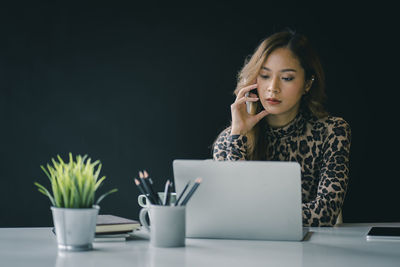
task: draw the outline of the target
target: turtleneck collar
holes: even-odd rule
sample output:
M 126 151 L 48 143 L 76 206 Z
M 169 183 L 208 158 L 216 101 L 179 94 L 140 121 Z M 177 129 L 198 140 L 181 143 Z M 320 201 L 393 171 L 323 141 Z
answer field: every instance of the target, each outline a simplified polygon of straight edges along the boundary
M 275 138 L 281 138 L 291 136 L 297 136 L 303 132 L 305 124 L 305 119 L 302 110 L 299 110 L 298 114 L 296 116 L 290 123 L 283 127 L 275 128 L 270 127 L 267 123 L 266 128 L 267 137 L 268 136 Z

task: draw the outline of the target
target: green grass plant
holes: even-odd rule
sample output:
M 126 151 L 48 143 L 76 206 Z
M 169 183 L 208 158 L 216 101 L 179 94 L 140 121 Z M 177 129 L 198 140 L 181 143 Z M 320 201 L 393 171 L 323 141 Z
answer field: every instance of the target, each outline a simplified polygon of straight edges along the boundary
M 53 167 L 47 163 L 47 170 L 44 166 L 40 166 L 50 180 L 52 193 L 39 183 L 35 182 L 34 184 L 38 187 L 38 191 L 47 196 L 54 207 L 65 208 L 92 208 L 93 205 L 97 205 L 108 195 L 117 191 L 117 189 L 113 189 L 103 194 L 95 201 L 95 192 L 102 184 L 106 177 L 104 176 L 99 178 L 100 171 L 102 166 L 99 160 L 92 163 L 90 158 L 86 156 L 76 155 L 75 161 L 71 153 L 69 153 L 69 162 L 66 164 L 58 154 L 58 162 L 52 158 Z

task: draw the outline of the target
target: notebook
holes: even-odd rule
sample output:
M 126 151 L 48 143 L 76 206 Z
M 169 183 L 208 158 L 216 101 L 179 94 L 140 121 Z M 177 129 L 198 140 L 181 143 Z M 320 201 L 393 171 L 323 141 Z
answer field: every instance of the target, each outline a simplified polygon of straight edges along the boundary
M 126 240 L 126 238 L 131 237 L 129 233 L 135 230 L 140 228 L 140 224 L 139 221 L 134 220 L 118 216 L 107 214 L 99 214 L 97 217 L 96 227 L 95 234 L 95 241 L 119 241 Z M 55 235 L 56 233 L 55 228 L 53 226 L 52 231 Z
M 259 240 L 274 240 L 299 241 L 304 239 L 308 229 L 302 227 L 301 190 L 301 168 L 297 162 L 257 161 L 225 161 L 203 160 L 182 160 L 178 159 L 173 161 L 173 169 L 176 191 L 179 196 L 188 181 L 192 181 L 199 177 L 203 179 L 201 184 L 186 206 L 186 238 L 213 238 Z
M 96 228 L 96 234 L 119 234 L 123 233 L 130 232 L 139 228 L 140 227 L 140 223 L 138 221 L 126 218 L 108 214 L 104 214 L 102 215 L 98 215 L 97 217 Z

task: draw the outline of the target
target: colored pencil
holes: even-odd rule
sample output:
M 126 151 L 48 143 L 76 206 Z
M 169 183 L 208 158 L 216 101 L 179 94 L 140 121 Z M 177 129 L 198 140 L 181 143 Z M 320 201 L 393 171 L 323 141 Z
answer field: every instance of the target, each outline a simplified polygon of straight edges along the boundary
M 157 204 L 157 202 L 154 197 L 148 184 L 147 183 L 146 178 L 145 180 L 144 175 L 140 170 L 139 173 L 139 177 L 142 184 L 143 188 L 146 193 L 145 195 L 146 195 L 151 204 Z
M 188 187 L 189 187 L 190 181 L 185 185 L 185 186 L 182 192 L 177 199 L 174 205 L 177 206 L 178 206 L 179 202 L 183 196 Z
M 139 189 L 139 191 L 142 193 L 140 194 L 147 195 L 142 186 L 140 182 L 137 178 L 134 178 L 135 183 Z
M 194 193 L 195 192 L 202 181 L 202 178 L 197 178 L 195 181 L 195 183 L 189 192 L 184 199 L 180 205 L 183 206 L 187 204 L 187 203 L 190 199 Z
M 162 205 L 162 202 L 157 193 L 154 191 L 153 186 L 154 182 L 153 181 L 145 169 L 143 172 L 143 175 L 144 179 L 148 180 L 149 182 L 149 187 L 152 195 L 156 202 L 160 205 Z

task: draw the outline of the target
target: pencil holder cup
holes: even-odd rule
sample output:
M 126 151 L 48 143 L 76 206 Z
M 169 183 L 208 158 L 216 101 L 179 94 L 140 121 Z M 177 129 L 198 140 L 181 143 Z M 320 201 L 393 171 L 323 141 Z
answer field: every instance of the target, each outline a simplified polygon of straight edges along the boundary
M 138 196 L 138 203 L 142 208 L 146 208 L 150 206 L 150 203 L 145 195 L 142 194 Z M 174 204 L 175 203 L 177 198 L 176 197 L 176 193 L 170 193 L 170 204 Z M 159 192 L 157 193 L 160 199 L 163 200 L 165 195 L 165 193 L 163 192 Z
M 185 245 L 186 222 L 185 219 L 185 206 L 171 206 L 151 205 L 147 208 L 143 208 L 140 212 L 139 219 L 141 223 L 150 233 L 150 245 L 157 247 L 184 247 Z M 147 223 L 146 218 L 147 212 L 150 219 L 151 226 Z

